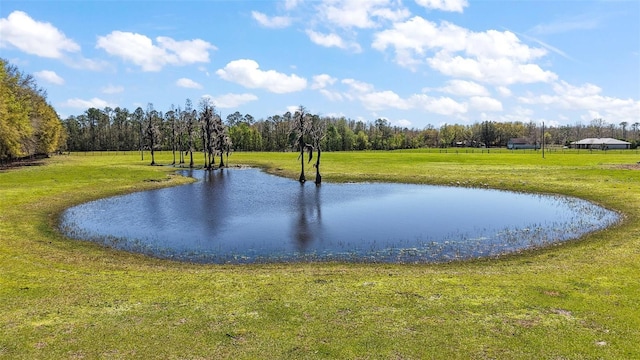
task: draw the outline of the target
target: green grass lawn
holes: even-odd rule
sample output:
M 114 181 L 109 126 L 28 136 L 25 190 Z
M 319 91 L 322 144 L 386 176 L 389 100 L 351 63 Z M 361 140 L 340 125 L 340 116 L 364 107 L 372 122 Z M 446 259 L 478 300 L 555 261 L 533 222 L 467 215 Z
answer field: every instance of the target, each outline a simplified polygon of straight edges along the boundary
M 50 158 L 40 165 L 0 171 L 0 359 L 222 359 L 286 358 L 435 359 L 532 359 L 640 359 L 640 173 L 638 152 L 549 152 L 544 159 L 539 152 L 420 151 L 323 153 L 321 167 L 324 181 L 385 181 L 497 188 L 531 192 L 566 194 L 592 200 L 624 214 L 622 224 L 561 245 L 492 259 L 432 265 L 317 263 L 242 265 L 201 265 L 160 260 L 105 248 L 93 243 L 67 239 L 55 231 L 58 214 L 65 208 L 88 200 L 134 191 L 181 184 L 192 180 L 175 175 L 173 166 L 148 166 L 149 153 L 142 162 L 136 153 L 71 154 Z M 229 159 L 231 165 L 253 165 L 296 180 L 300 166 L 294 153 L 234 153 Z M 171 162 L 171 153 L 161 153 L 156 160 L 164 165 Z M 491 211 L 491 204 L 477 211 Z M 311 167 L 306 178 L 314 179 Z

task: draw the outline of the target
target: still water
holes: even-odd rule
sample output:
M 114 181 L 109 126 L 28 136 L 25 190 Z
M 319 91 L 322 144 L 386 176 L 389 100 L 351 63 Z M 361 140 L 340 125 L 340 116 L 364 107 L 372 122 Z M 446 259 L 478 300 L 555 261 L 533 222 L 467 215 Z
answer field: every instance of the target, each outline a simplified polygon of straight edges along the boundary
M 579 237 L 585 233 L 604 228 L 618 221 L 618 214 L 586 201 L 567 197 L 525 194 L 495 190 L 419 185 L 376 183 L 323 184 L 318 188 L 311 182 L 301 185 L 296 181 L 267 174 L 259 170 L 247 168 L 211 171 L 193 170 L 182 173 L 199 180 L 193 184 L 114 197 L 91 202 L 68 209 L 63 215 L 60 227 L 70 237 L 95 241 L 112 247 L 159 257 L 193 262 L 236 263 L 299 261 L 431 262 L 492 256 L 527 248 L 542 246 Z

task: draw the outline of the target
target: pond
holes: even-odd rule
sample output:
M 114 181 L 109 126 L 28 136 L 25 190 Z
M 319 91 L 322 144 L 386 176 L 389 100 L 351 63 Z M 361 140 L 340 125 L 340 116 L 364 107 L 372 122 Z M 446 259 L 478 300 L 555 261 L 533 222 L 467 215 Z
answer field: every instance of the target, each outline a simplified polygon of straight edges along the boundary
M 95 241 L 111 247 L 158 257 L 193 262 L 220 263 L 287 262 L 298 261 L 425 262 L 437 262 L 480 257 L 488 257 L 577 238 L 584 234 L 610 226 L 620 219 L 616 213 L 584 200 L 561 196 L 528 194 L 486 189 L 382 183 L 325 183 L 319 186 L 309 183 L 302 185 L 296 181 L 268 174 L 253 168 L 234 168 L 213 171 L 191 170 L 182 173 L 199 180 L 191 184 L 97 200 L 68 209 L 62 215 L 60 227 L 65 234 L 73 238 Z

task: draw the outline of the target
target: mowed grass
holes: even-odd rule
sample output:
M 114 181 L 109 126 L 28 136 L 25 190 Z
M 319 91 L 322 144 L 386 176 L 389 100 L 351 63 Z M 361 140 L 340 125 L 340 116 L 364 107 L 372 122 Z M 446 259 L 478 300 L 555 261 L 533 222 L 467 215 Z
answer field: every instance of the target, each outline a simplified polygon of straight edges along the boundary
M 148 166 L 149 153 L 142 162 L 138 153 L 71 154 L 44 160 L 43 165 L 0 171 L 0 358 L 13 359 L 252 359 L 256 358 L 463 359 L 532 359 L 640 359 L 640 171 L 635 165 L 640 159 L 637 152 L 547 153 L 544 160 L 539 152 L 449 152 L 430 151 L 323 153 L 321 167 L 324 181 L 389 181 L 497 188 L 520 191 L 566 194 L 592 200 L 624 214 L 624 220 L 617 226 L 562 245 L 491 259 L 433 265 L 389 264 L 311 263 L 243 265 L 201 265 L 160 260 L 105 248 L 92 243 L 67 239 L 55 231 L 58 213 L 71 205 L 102 197 L 189 182 L 169 166 Z M 271 172 L 297 179 L 299 162 L 294 153 L 234 153 L 229 164 L 260 166 Z M 161 153 L 156 160 L 163 164 L 171 163 L 171 153 Z M 478 207 L 479 212 L 492 211 L 493 203 Z M 306 178 L 314 180 L 313 168 L 309 167 Z

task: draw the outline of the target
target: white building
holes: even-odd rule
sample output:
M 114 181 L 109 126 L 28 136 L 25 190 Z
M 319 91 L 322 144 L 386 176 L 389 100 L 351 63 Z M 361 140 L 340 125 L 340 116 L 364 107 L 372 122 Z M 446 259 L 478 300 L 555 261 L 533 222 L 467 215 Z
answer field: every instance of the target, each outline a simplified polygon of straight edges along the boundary
M 582 149 L 601 149 L 605 150 L 612 149 L 629 149 L 631 144 L 631 143 L 624 141 L 611 138 L 587 138 L 579 141 L 572 142 L 570 145 L 571 148 Z

